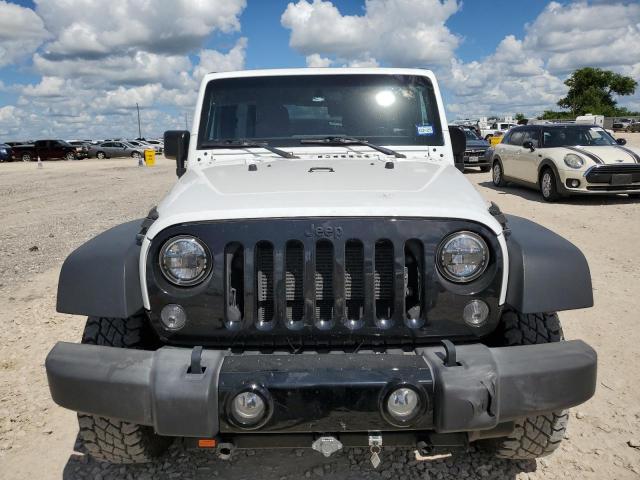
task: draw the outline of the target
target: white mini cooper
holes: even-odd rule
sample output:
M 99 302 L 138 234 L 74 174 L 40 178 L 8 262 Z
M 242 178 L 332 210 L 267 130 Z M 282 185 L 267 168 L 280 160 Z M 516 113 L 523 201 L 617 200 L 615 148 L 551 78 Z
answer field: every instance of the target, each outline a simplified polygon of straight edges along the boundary
M 616 140 L 603 129 L 597 126 L 570 124 L 556 124 L 552 125 L 530 125 L 513 128 L 505 136 L 501 143 L 495 146 L 492 161 L 492 178 L 495 186 L 504 186 L 508 181 L 529 186 L 540 190 L 545 201 L 555 201 L 562 197 L 574 194 L 601 194 L 626 193 L 632 196 L 640 196 L 640 151 L 635 151 L 625 146 L 626 140 L 620 139 Z

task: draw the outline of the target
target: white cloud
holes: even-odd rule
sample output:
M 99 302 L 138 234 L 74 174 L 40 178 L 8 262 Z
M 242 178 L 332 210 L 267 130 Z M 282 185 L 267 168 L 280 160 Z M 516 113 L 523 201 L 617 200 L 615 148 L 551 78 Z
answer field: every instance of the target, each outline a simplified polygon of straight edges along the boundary
M 332 60 L 326 57 L 323 57 L 315 52 L 314 54 L 308 55 L 305 60 L 308 67 L 317 68 L 324 68 L 332 66 Z
M 157 135 L 167 128 L 184 127 L 182 108 L 191 111 L 195 103 L 200 80 L 205 72 L 243 69 L 248 39 L 241 37 L 227 52 L 204 48 L 205 40 L 214 34 L 228 34 L 240 31 L 240 15 L 247 4 L 244 0 L 36 0 L 36 10 L 18 7 L 33 25 L 40 25 L 47 36 L 43 45 L 41 40 L 27 55 L 39 48 L 33 56 L 33 70 L 43 76 L 36 83 L 24 86 L 6 86 L 19 95 L 11 109 L 6 110 L 0 123 L 0 131 L 14 138 L 51 136 L 76 137 L 99 137 L 129 135 L 124 131 L 136 126 L 130 136 L 137 136 L 136 102 L 141 107 L 143 119 L 149 130 L 147 134 Z M 0 0 L 0 27 L 4 1 Z M 0 42 L 5 33 L 0 30 Z M 166 112 L 176 111 L 173 117 Z
M 4 66 L 31 55 L 42 43 L 49 35 L 45 28 L 41 19 L 33 10 L 15 4 L 0 0 L 0 67 Z
M 36 10 L 56 39 L 46 46 L 46 52 L 54 56 L 74 56 L 98 57 L 116 52 L 128 52 L 136 50 L 158 53 L 185 54 L 198 47 L 214 30 L 228 33 L 240 30 L 239 16 L 246 4 L 246 0 L 156 0 L 152 1 L 130 0 L 97 1 L 91 0 L 36 0 L 37 6 Z
M 288 5 L 281 18 L 282 25 L 291 30 L 290 46 L 306 57 L 307 65 L 373 66 L 378 65 L 430 68 L 437 72 L 441 86 L 449 93 L 448 111 L 462 117 L 496 113 L 516 113 L 539 114 L 542 110 L 558 108 L 555 103 L 566 93 L 565 78 L 574 69 L 586 66 L 603 67 L 640 78 L 640 49 L 637 45 L 640 34 L 640 3 L 578 1 L 564 5 L 553 1 L 526 27 L 523 39 L 508 34 L 497 46 L 494 53 L 485 58 L 465 63 L 455 56 L 456 49 L 465 47 L 462 40 L 448 29 L 445 22 L 462 7 L 454 0 L 366 0 L 363 15 L 343 15 L 332 2 L 324 0 L 300 0 Z M 639 92 L 633 98 L 622 98 L 620 103 L 639 110 L 640 96 Z
M 602 67 L 626 74 L 638 79 L 640 75 L 640 48 L 634 48 L 640 35 L 640 4 L 605 3 L 593 4 L 582 1 L 566 5 L 551 2 L 533 22 L 526 27 L 524 38 L 520 40 L 511 35 L 505 37 L 496 49 L 495 53 L 479 62 L 464 63 L 454 60 L 449 75 L 444 77 L 447 86 L 455 95 L 454 102 L 447 108 L 452 112 L 464 116 L 492 113 L 512 113 L 520 111 L 532 115 L 540 114 L 544 109 L 560 109 L 555 103 L 568 91 L 563 81 L 575 69 L 587 66 Z M 620 104 L 637 110 L 640 103 L 640 92 L 633 97 L 620 98 Z
M 446 20 L 458 10 L 459 6 L 456 0 L 365 0 L 364 15 L 342 15 L 331 1 L 315 0 L 311 4 L 306 0 L 301 0 L 296 3 L 289 3 L 281 18 L 282 25 L 291 30 L 290 46 L 307 57 L 307 63 L 321 59 L 327 61 L 330 57 L 338 63 L 361 66 L 369 66 L 381 63 L 392 63 L 397 66 L 438 65 L 447 63 L 461 40 L 445 26 Z
M 237 42 L 233 48 L 228 53 L 224 54 L 216 50 L 204 49 L 199 52 L 199 62 L 194 71 L 194 78 L 199 82 L 207 73 L 214 72 L 239 70 L 244 67 L 247 43 L 247 39 L 242 36 Z

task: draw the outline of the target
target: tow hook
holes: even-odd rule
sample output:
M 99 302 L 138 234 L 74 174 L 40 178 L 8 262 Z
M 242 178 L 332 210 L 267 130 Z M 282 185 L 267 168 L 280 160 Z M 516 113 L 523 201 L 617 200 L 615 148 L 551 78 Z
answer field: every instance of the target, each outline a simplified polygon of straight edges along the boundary
M 220 460 L 228 460 L 231 458 L 234 448 L 235 450 L 235 445 L 232 443 L 219 443 L 218 446 L 217 451 L 217 455 Z
M 382 445 L 382 436 L 380 432 L 371 432 L 369 435 L 369 443 L 371 455 L 370 462 L 375 470 L 380 465 L 381 461 L 379 454 L 380 454 Z
M 318 451 L 323 455 L 328 458 L 334 453 L 342 449 L 343 447 L 342 443 L 338 439 L 333 436 L 323 436 L 316 439 L 312 444 L 312 449 Z

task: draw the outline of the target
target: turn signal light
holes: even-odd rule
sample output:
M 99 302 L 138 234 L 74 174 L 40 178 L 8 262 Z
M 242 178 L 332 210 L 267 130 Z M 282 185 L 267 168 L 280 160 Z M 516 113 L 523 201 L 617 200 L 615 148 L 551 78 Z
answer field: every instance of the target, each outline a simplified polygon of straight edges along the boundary
M 216 439 L 199 439 L 198 442 L 198 447 L 201 448 L 214 448 L 218 445 Z

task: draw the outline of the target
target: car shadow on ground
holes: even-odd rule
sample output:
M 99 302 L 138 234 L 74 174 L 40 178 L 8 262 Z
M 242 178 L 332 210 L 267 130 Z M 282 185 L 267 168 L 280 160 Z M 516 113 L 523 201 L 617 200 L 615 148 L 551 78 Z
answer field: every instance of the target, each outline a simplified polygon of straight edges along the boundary
M 640 203 L 640 199 L 630 197 L 626 194 L 598 195 L 579 195 L 562 198 L 556 202 L 546 202 L 542 197 L 540 192 L 534 189 L 510 183 L 503 187 L 496 187 L 492 181 L 485 181 L 477 184 L 505 195 L 509 194 L 517 196 L 530 201 L 545 204 L 550 204 L 554 203 L 563 204 L 587 206 L 597 206 L 627 204 Z
M 369 450 L 361 448 L 346 449 L 327 458 L 310 449 L 237 450 L 229 460 L 220 460 L 212 452 L 186 450 L 177 441 L 165 456 L 152 463 L 141 465 L 114 465 L 97 462 L 81 452 L 70 455 L 63 472 L 63 480 L 89 479 L 96 480 L 146 480 L 183 479 L 200 480 L 220 478 L 235 480 L 255 478 L 267 480 L 291 480 L 326 477 L 335 480 L 378 479 L 404 478 L 409 479 L 494 479 L 515 480 L 518 474 L 536 472 L 537 464 L 532 460 L 513 461 L 497 459 L 491 455 L 471 447 L 469 451 L 452 457 L 431 461 L 416 461 L 414 452 L 404 449 L 384 449 L 380 456 L 382 462 L 376 470 L 371 466 Z M 76 441 L 76 450 L 82 450 L 81 445 Z

